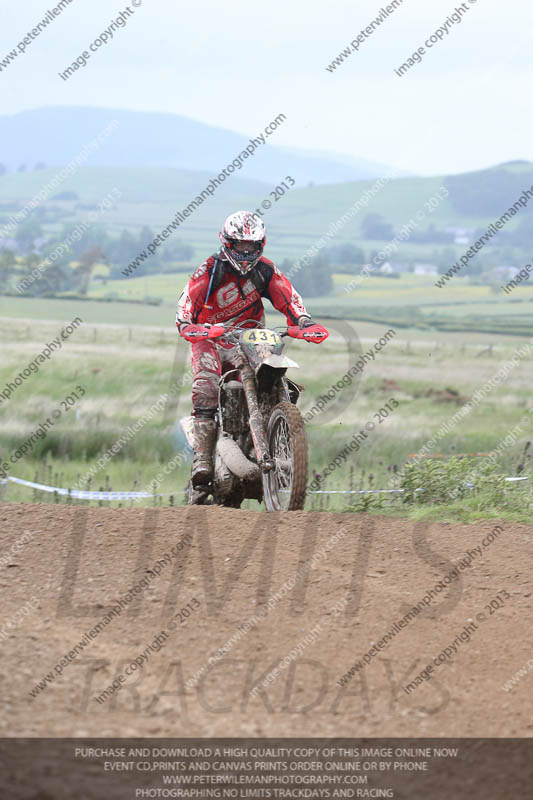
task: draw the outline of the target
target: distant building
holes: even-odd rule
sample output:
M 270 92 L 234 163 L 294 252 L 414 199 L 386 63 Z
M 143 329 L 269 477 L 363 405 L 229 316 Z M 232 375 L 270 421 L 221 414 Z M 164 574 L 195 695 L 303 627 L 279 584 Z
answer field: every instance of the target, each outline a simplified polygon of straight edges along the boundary
M 409 271 L 409 264 L 404 262 L 386 261 L 379 267 L 379 271 L 383 274 L 401 274 Z
M 476 230 L 472 228 L 467 228 L 455 226 L 449 226 L 445 228 L 445 232 L 454 235 L 454 243 L 460 245 L 469 244 Z
M 420 263 L 416 263 L 414 267 L 414 274 L 419 275 L 438 275 L 438 268 L 435 264 Z
M 513 266 L 509 265 L 501 265 L 494 268 L 493 272 L 500 278 L 512 278 L 520 271 L 520 267 Z

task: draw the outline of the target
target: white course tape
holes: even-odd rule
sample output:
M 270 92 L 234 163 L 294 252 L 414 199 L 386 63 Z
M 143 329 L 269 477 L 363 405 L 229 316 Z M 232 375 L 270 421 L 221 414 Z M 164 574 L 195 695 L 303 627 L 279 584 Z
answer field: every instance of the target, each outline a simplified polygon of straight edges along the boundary
M 8 481 L 42 491 L 52 493 L 56 493 L 63 496 L 69 496 L 76 499 L 112 500 L 116 500 L 140 498 L 150 498 L 156 496 L 168 496 L 160 494 L 154 494 L 147 492 L 136 492 L 128 491 L 124 492 L 71 490 L 48 486 L 9 476 L 6 481 L 1 481 L 5 483 Z
M 173 493 L 157 494 L 146 492 L 121 491 L 117 492 L 111 491 L 94 491 L 72 490 L 44 485 L 10 476 L 5 479 L 0 480 L 0 485 L 4 485 L 10 482 L 39 490 L 44 492 L 55 493 L 62 496 L 69 496 L 75 499 L 100 500 L 117 500 L 141 498 L 148 498 L 169 496 Z M 359 494 L 382 493 L 403 493 L 406 489 L 394 489 L 390 490 L 312 490 L 307 492 L 307 494 Z M 505 477 L 506 482 L 513 482 L 529 480 L 529 476 L 523 477 Z M 424 491 L 423 487 L 416 490 L 416 492 Z

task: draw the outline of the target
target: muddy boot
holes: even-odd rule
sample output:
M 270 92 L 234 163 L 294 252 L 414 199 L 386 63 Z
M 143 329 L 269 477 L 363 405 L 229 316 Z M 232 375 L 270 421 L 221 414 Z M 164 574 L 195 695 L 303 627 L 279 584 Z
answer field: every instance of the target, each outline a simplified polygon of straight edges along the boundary
M 194 435 L 196 446 L 192 466 L 191 477 L 192 487 L 198 488 L 211 483 L 213 476 L 213 454 L 216 437 L 216 424 L 214 420 L 210 419 L 202 419 L 194 418 Z

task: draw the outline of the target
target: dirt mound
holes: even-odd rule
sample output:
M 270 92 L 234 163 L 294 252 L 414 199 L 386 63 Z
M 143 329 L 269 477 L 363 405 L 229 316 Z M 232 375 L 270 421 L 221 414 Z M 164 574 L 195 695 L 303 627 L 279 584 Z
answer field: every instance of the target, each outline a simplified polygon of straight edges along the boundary
M 462 395 L 456 390 L 450 387 L 439 389 L 430 387 L 422 391 L 417 391 L 412 393 L 406 393 L 413 398 L 419 398 L 423 397 L 428 398 L 437 403 L 454 403 L 457 405 L 463 405 L 467 402 L 468 398 Z M 395 379 L 384 378 L 379 386 L 379 390 L 386 393 L 397 393 L 406 391 Z
M 526 669 L 512 688 L 503 686 L 532 658 L 531 527 L 519 523 L 427 524 L 375 516 L 302 512 L 280 515 L 213 508 L 111 510 L 71 506 L 5 504 L 0 507 L 0 567 L 3 603 L 1 674 L 5 690 L 0 735 L 9 736 L 532 736 L 531 693 L 533 674 Z M 420 673 L 444 653 L 427 680 Z
M 401 386 L 397 382 L 395 379 L 383 378 L 382 382 L 379 387 L 379 390 L 386 393 L 397 392 L 402 392 L 403 390 Z
M 430 398 L 435 402 L 439 403 L 444 402 L 450 402 L 461 406 L 466 403 L 468 398 L 461 396 L 457 390 L 448 387 L 444 389 L 439 389 L 429 388 L 421 395 L 414 395 L 417 396 L 422 396 Z

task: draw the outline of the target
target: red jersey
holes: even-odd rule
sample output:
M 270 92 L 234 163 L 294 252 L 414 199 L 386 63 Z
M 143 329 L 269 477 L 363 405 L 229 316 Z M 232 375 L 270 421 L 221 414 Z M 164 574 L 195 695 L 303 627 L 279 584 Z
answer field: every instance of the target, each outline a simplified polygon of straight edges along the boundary
M 180 329 L 185 324 L 225 323 L 232 322 L 236 324 L 248 320 L 261 321 L 264 315 L 263 298 L 268 298 L 275 309 L 285 315 L 288 325 L 296 325 L 300 316 L 310 316 L 306 310 L 301 297 L 289 281 L 268 258 L 262 257 L 248 275 L 240 276 L 222 256 L 217 254 L 208 258 L 191 277 L 179 300 L 176 319 L 176 323 Z

